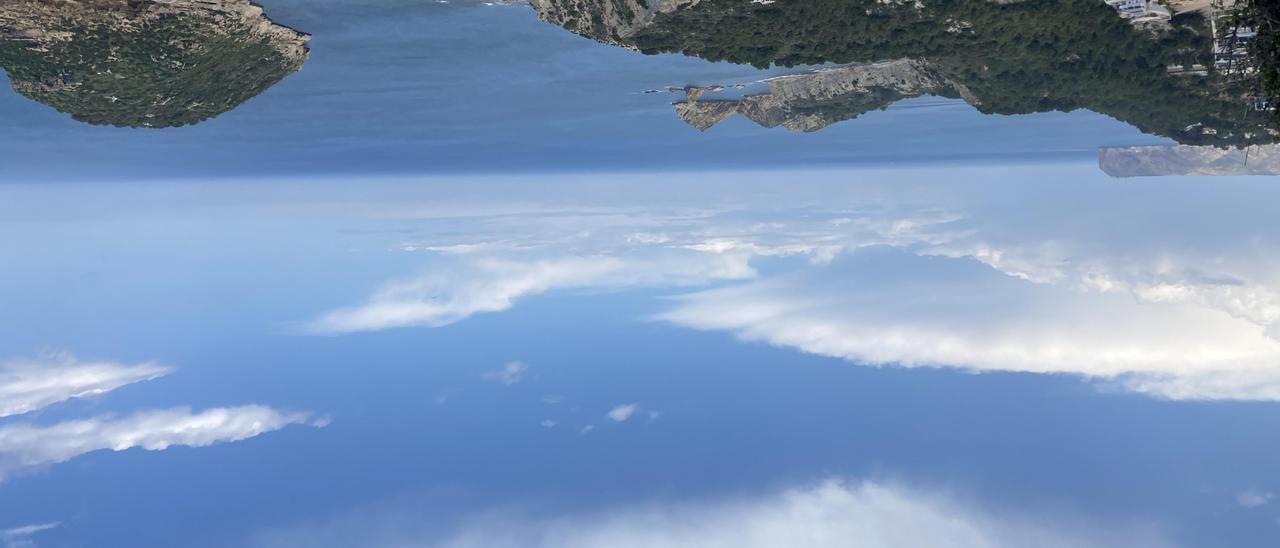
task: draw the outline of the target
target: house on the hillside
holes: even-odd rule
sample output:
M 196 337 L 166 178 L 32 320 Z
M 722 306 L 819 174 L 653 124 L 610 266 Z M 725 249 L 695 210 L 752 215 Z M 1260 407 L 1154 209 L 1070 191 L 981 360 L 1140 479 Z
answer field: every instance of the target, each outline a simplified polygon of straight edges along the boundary
M 1166 7 L 1150 0 L 1104 0 L 1108 5 L 1117 10 L 1121 17 L 1126 19 L 1133 23 L 1138 23 L 1152 21 L 1168 21 L 1172 14 Z

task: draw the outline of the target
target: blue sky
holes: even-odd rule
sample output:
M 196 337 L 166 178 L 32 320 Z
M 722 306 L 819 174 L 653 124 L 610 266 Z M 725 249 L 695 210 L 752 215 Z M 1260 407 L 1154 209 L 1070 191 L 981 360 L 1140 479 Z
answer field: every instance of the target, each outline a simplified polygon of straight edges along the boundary
M 104 393 L 83 395 L 85 374 L 63 374 L 33 411 L 0 418 L 0 443 L 36 462 L 0 461 L 0 528 L 58 525 L 17 536 L 47 546 L 169 546 L 443 545 L 447 546 L 684 544 L 709 536 L 734 544 L 797 531 L 891 535 L 912 522 L 910 543 L 960 538 L 964 544 L 1018 545 L 1052 540 L 1070 546 L 1265 546 L 1277 528 L 1275 438 L 1258 434 L 1275 422 L 1275 253 L 1266 179 L 1149 179 L 1119 182 L 1082 163 L 1046 166 L 547 176 L 5 186 L 1 208 L 0 287 L 0 362 L 9 375 L 32 362 L 65 373 L 96 364 L 116 376 L 92 376 Z M 21 425 L 45 428 L 97 420 L 93 433 L 26 440 L 12 433 Z M 97 443 L 128 450 L 65 451 Z

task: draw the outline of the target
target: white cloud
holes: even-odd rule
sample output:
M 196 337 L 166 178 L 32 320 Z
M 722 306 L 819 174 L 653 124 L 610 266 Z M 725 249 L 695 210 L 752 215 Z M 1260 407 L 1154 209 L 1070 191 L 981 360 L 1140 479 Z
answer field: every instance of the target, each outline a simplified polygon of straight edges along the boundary
M 51 522 L 47 523 L 34 524 L 2 530 L 0 530 L 0 541 L 3 541 L 4 548 L 34 548 L 36 545 L 29 537 L 37 533 L 54 529 L 60 526 L 62 522 Z
M 607 413 L 607 417 L 611 420 L 617 422 L 624 422 L 631 418 L 639 409 L 638 404 L 622 404 L 613 408 Z
M 970 370 L 1076 374 L 1101 379 L 1115 379 L 1128 389 L 1173 399 L 1272 399 L 1280 394 L 1280 341 L 1269 336 L 1265 327 L 1222 311 L 1187 302 L 1143 303 L 1122 294 L 1085 292 L 1049 284 L 1034 284 L 955 259 L 916 257 L 908 253 L 885 251 L 851 259 L 824 271 L 762 280 L 687 295 L 659 318 L 690 328 L 731 331 L 740 337 L 869 365 L 958 367 Z
M 34 524 L 7 529 L 0 531 L 0 536 L 6 537 L 21 536 L 25 536 L 44 531 L 54 529 L 61 525 L 61 522 L 47 522 L 49 523 Z
M 530 366 L 520 361 L 512 361 L 503 365 L 501 369 L 482 374 L 483 379 L 500 383 L 508 386 L 516 384 L 522 380 L 523 376 Z
M 727 192 L 715 184 L 694 190 L 680 182 L 625 185 L 603 191 L 584 182 L 510 189 L 505 202 L 452 203 L 443 191 L 434 201 L 379 204 L 380 216 L 422 223 L 404 248 L 431 254 L 433 271 L 388 284 L 363 303 L 330 312 L 308 324 L 311 332 L 335 334 L 411 326 L 441 326 L 481 313 L 505 310 L 531 295 L 566 289 L 613 290 L 644 286 L 664 287 L 755 279 L 766 257 L 792 257 L 785 267 L 820 274 L 843 261 L 889 248 L 922 260 L 916 268 L 953 271 L 957 265 L 983 266 L 989 278 L 913 280 L 892 288 L 894 301 L 849 293 L 856 281 L 823 280 L 821 288 L 852 309 L 837 310 L 818 289 L 797 292 L 768 287 L 788 281 L 766 280 L 743 288 L 701 293 L 685 301 L 668 319 L 695 328 L 728 330 L 747 338 L 865 363 L 959 367 L 964 369 L 1072 373 L 1114 381 L 1131 390 L 1174 399 L 1280 399 L 1280 249 L 1280 220 L 1256 205 L 1266 189 L 1208 195 L 1181 185 L 1163 186 L 1160 193 L 1141 192 L 1057 168 L 1052 171 L 1021 170 L 1019 176 L 981 171 L 859 174 L 859 185 L 846 185 L 849 174 L 810 173 L 780 191 L 754 175 L 743 174 L 732 188 L 750 192 Z M 971 179 L 963 188 L 937 182 L 958 176 Z M 710 301 L 739 295 L 760 299 L 739 303 Z M 1063 206 L 1087 194 L 1089 208 Z M 1071 196 L 1049 182 L 1071 180 Z M 929 318 L 929 306 L 937 307 L 941 317 Z M 1044 184 L 1025 185 L 1028 176 Z
M 35 359 L 13 359 L 0 364 L 0 418 L 31 412 L 65 400 L 103 394 L 129 384 L 155 379 L 171 372 L 172 368 L 150 362 L 132 365 L 106 361 L 82 361 L 67 353 L 54 353 Z
M 1254 508 L 1263 506 L 1269 504 L 1275 496 L 1273 493 L 1260 490 L 1255 488 L 1251 488 L 1242 492 L 1237 495 L 1237 503 L 1241 506 L 1247 508 Z
M 438 327 L 455 323 L 477 313 L 495 312 L 509 309 L 519 299 L 557 289 L 700 283 L 713 279 L 740 279 L 755 275 L 747 264 L 748 257 L 737 254 L 713 254 L 689 252 L 674 252 L 646 260 L 624 259 L 612 256 L 576 257 L 519 261 L 493 258 L 470 259 L 450 269 L 433 270 L 415 278 L 386 284 L 363 305 L 331 311 L 308 323 L 304 331 L 313 334 L 339 334 L 374 331 L 400 327 Z
M 552 428 L 556 426 L 557 422 L 552 420 L 547 419 L 542 421 L 538 424 L 545 428 Z
M 98 450 L 122 451 L 133 448 L 156 451 L 175 446 L 201 447 L 226 442 L 239 441 L 296 424 L 309 424 L 320 428 L 328 423 L 326 418 L 314 419 L 308 412 L 284 412 L 260 405 L 249 405 L 237 407 L 214 408 L 195 413 L 184 407 L 139 412 L 122 418 L 104 417 L 62 422 L 47 426 L 20 423 L 0 426 L 0 479 L 24 470 L 64 462 L 81 455 Z
M 504 512 L 482 514 L 453 532 L 435 532 L 417 512 L 426 510 L 380 509 L 374 512 L 355 512 L 323 524 L 271 532 L 258 537 L 257 546 L 279 548 L 350 545 L 384 548 L 436 547 L 441 548 L 651 548 L 771 548 L 795 546 L 810 548 L 1009 548 L 1040 547 L 1067 548 L 1153 548 L 1174 546 L 1157 527 L 1148 524 L 1100 523 L 1059 514 L 1045 520 L 1021 515 L 1015 511 L 986 510 L 981 505 L 948 496 L 877 483 L 854 483 L 831 480 L 820 484 L 756 497 L 631 506 L 607 511 L 536 518 Z
M 1255 370 L 1227 370 L 1165 374 L 1154 373 L 1122 376 L 1117 379 L 1117 384 L 1126 390 L 1172 400 L 1207 400 L 1274 401 L 1280 401 L 1280 368 L 1267 368 Z
M 552 394 L 550 395 L 544 395 L 541 400 L 544 403 L 553 405 L 562 403 L 565 399 L 563 395 L 556 395 Z

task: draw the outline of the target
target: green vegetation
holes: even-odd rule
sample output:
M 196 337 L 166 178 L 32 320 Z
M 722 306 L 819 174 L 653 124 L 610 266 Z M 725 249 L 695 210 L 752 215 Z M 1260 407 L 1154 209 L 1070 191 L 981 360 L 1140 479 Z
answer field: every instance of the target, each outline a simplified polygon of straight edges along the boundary
M 886 88 L 872 88 L 863 93 L 850 93 L 831 98 L 790 101 L 784 110 L 766 113 L 770 115 L 757 121 L 766 127 L 774 127 L 784 123 L 788 120 L 806 120 L 810 122 L 794 129 L 805 131 L 815 131 L 835 123 L 855 118 L 873 110 L 881 110 L 898 101 L 909 97 Z M 951 98 L 957 98 L 957 95 L 940 89 L 940 93 Z
M 1248 28 L 1256 31 L 1256 37 L 1249 43 L 1248 47 L 1252 68 L 1256 70 L 1256 78 L 1252 79 L 1257 94 L 1274 106 L 1280 103 L 1280 2 L 1261 0 L 1242 0 L 1238 5 L 1237 11 L 1225 19 L 1227 24 L 1242 28 Z M 1280 111 L 1273 111 L 1276 121 L 1280 123 Z
M 43 31 L 69 32 L 72 38 L 41 41 L 0 41 L 0 64 L 14 82 L 14 88 L 25 96 L 48 105 L 82 122 L 125 127 L 171 127 L 193 124 L 221 114 L 254 97 L 300 67 L 302 61 L 290 59 L 264 37 L 250 32 L 246 26 L 227 28 L 226 22 L 168 15 L 122 29 L 107 25 L 63 20 Z
M 979 109 L 988 114 L 1010 114 L 1087 109 L 1123 120 L 1146 132 L 1166 136 L 1186 144 L 1239 145 L 1274 141 L 1267 115 L 1251 109 L 1246 86 L 1211 75 L 1170 74 L 1168 67 L 1212 66 L 1212 48 L 1205 21 L 1198 16 L 1180 17 L 1170 28 L 1159 31 L 1133 27 L 1100 0 L 1030 0 L 1004 5 L 984 0 L 936 0 L 919 7 L 910 2 L 885 3 L 875 0 L 804 0 L 756 4 L 746 0 L 707 0 L 658 17 L 628 39 L 644 53 L 679 52 L 712 60 L 765 66 L 868 62 L 901 58 L 924 60 L 941 75 L 968 88 L 980 100 Z

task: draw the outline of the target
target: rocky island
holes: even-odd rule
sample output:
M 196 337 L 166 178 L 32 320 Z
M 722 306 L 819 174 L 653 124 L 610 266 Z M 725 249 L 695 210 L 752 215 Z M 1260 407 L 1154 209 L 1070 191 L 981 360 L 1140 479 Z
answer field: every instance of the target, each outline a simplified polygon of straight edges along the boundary
M 234 108 L 300 69 L 308 58 L 308 35 L 270 21 L 260 7 L 245 0 L 6 0 L 0 7 L 0 63 L 18 93 L 91 124 L 130 127 L 162 128 L 196 124 Z

